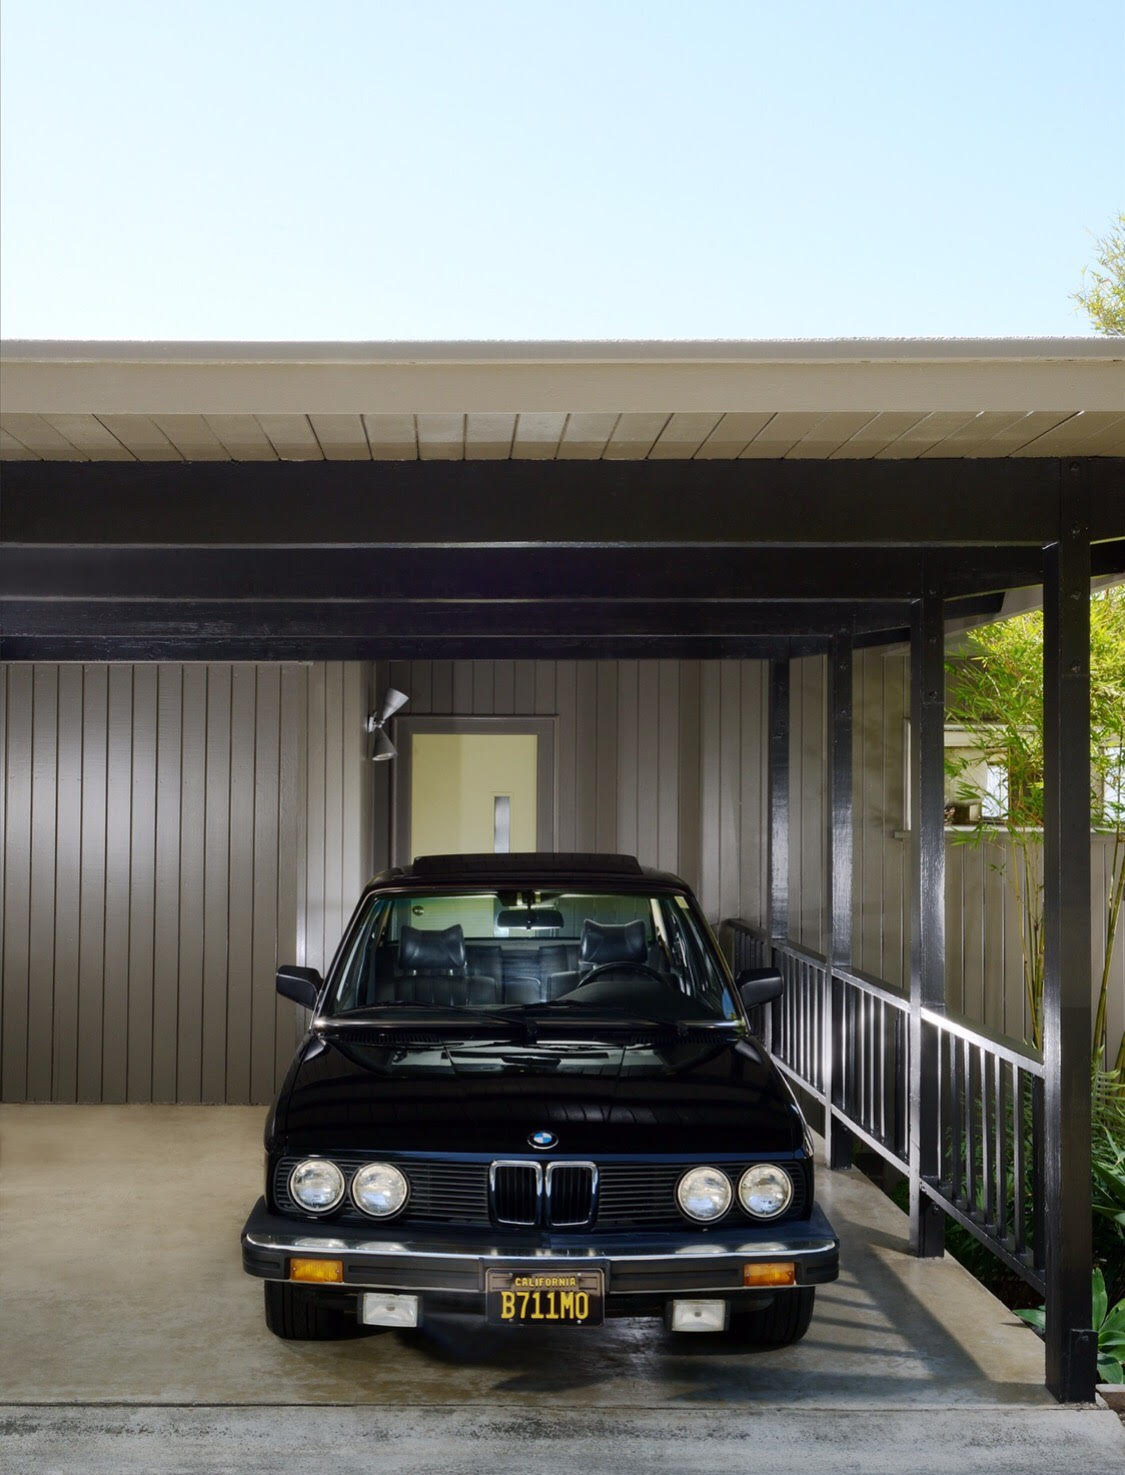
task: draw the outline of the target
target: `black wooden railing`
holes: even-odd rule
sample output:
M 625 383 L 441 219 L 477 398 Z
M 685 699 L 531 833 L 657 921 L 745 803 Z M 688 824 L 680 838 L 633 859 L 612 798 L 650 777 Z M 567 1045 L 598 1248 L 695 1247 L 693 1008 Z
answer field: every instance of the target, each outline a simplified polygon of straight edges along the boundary
M 1039 1219 L 1044 1067 L 1040 1060 L 974 1025 L 928 1008 L 920 1010 L 924 1045 L 933 1042 L 938 1066 L 936 1077 L 923 1073 L 910 1050 L 910 1000 L 906 993 L 855 971 L 829 968 L 825 957 L 791 943 L 772 944 L 763 931 L 733 919 L 720 928 L 734 968 L 776 966 L 786 983 L 782 997 L 754 1020 L 780 1069 L 823 1110 L 826 1124 L 837 1124 L 909 1178 L 913 1170 L 909 1148 L 910 1100 L 932 1080 L 938 1096 L 935 1110 L 921 1117 L 937 1124 L 937 1150 L 921 1157 L 941 1165 L 939 1174 L 920 1178 L 917 1188 L 1039 1292 L 1045 1292 L 1044 1237 Z

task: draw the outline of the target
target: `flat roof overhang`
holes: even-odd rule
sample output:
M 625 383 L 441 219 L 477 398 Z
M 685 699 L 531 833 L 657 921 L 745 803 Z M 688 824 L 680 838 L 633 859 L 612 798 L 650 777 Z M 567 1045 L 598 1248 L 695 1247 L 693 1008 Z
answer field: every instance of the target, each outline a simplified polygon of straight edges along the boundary
M 1040 583 L 1044 549 L 1059 539 L 1063 507 L 1081 504 L 1097 575 L 1125 573 L 1125 347 L 1106 339 L 666 344 L 5 344 L 0 362 L 5 494 L 0 510 L 4 653 L 15 659 L 356 658 L 399 656 L 783 655 L 824 648 L 833 637 L 865 643 L 902 639 L 923 587 L 941 588 L 950 616 L 976 620 L 999 612 L 1005 591 Z
M 161 343 L 8 342 L 0 346 L 0 455 L 10 459 L 176 460 L 743 459 L 888 459 L 1125 454 L 1125 341 L 1106 337 L 1046 340 L 826 340 L 765 342 Z

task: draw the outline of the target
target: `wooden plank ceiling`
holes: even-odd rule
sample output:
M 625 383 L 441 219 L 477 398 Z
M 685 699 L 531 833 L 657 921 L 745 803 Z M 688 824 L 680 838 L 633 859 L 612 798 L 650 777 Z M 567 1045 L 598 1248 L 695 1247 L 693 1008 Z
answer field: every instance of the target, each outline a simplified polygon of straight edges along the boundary
M 234 461 L 540 459 L 907 459 L 944 457 L 1125 456 L 1125 412 L 1107 411 L 872 411 L 744 413 L 614 412 L 290 414 L 0 414 L 0 460 Z

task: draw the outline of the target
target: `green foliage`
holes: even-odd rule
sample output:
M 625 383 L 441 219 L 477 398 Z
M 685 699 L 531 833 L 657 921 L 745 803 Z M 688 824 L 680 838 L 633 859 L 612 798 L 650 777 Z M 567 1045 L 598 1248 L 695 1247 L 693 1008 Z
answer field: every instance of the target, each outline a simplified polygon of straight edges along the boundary
M 1105 236 L 1096 242 L 1098 269 L 1090 268 L 1083 271 L 1085 289 L 1072 294 L 1073 298 L 1085 311 L 1096 330 L 1107 335 L 1125 335 L 1125 212 L 1117 216 L 1116 224 Z
M 1125 1382 L 1125 1370 L 1122 1365 L 1125 1360 L 1125 1300 L 1119 1300 L 1111 1309 L 1101 1269 L 1094 1269 L 1091 1283 L 1092 1323 L 1098 1338 L 1097 1376 L 1100 1382 L 1120 1384 Z M 1046 1307 L 1042 1307 L 1032 1310 L 1018 1310 L 1016 1314 L 1042 1334 L 1046 1325 Z
M 1103 1265 L 1112 1299 L 1125 1297 L 1125 1089 L 1119 1072 L 1094 1072 L 1092 1096 L 1091 1204 L 1093 1213 L 1093 1248 L 1095 1259 Z
M 1106 1131 L 1102 1131 L 1095 1142 L 1092 1158 L 1092 1210 L 1116 1228 L 1119 1238 L 1125 1240 L 1125 1146 Z
M 950 666 L 948 718 L 971 734 L 974 748 L 954 751 L 946 762 L 961 801 L 982 803 L 987 797 L 974 768 L 985 753 L 1007 768 L 1009 809 L 1003 821 L 982 820 L 959 840 L 976 845 L 1001 837 L 1007 842 L 997 863 L 1009 883 L 1019 919 L 1024 985 L 1032 1044 L 1042 1048 L 1042 996 L 1044 961 L 1042 838 L 1044 811 L 1044 730 L 1042 673 L 1043 615 L 1038 611 L 981 628 L 971 635 L 967 658 Z M 1114 842 L 1106 912 L 1103 964 L 1093 1042 L 1095 1063 L 1102 1066 L 1106 1058 L 1106 1013 L 1115 941 L 1125 898 L 1125 809 L 1106 806 L 1107 780 L 1119 779 L 1125 769 L 1125 589 L 1119 586 L 1095 593 L 1091 601 L 1091 825 L 1112 834 Z M 1116 1056 L 1116 1069 L 1125 1071 L 1125 1034 Z

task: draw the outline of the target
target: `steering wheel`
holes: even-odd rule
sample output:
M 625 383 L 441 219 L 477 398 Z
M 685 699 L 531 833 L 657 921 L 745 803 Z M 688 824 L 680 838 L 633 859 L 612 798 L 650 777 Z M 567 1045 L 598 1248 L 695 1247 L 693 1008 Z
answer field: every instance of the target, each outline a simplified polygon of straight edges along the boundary
M 608 972 L 637 974 L 651 977 L 663 986 L 669 986 L 666 977 L 658 970 L 648 964 L 637 961 L 626 961 L 614 962 L 610 961 L 594 965 L 576 987 L 583 988 L 601 974 Z

